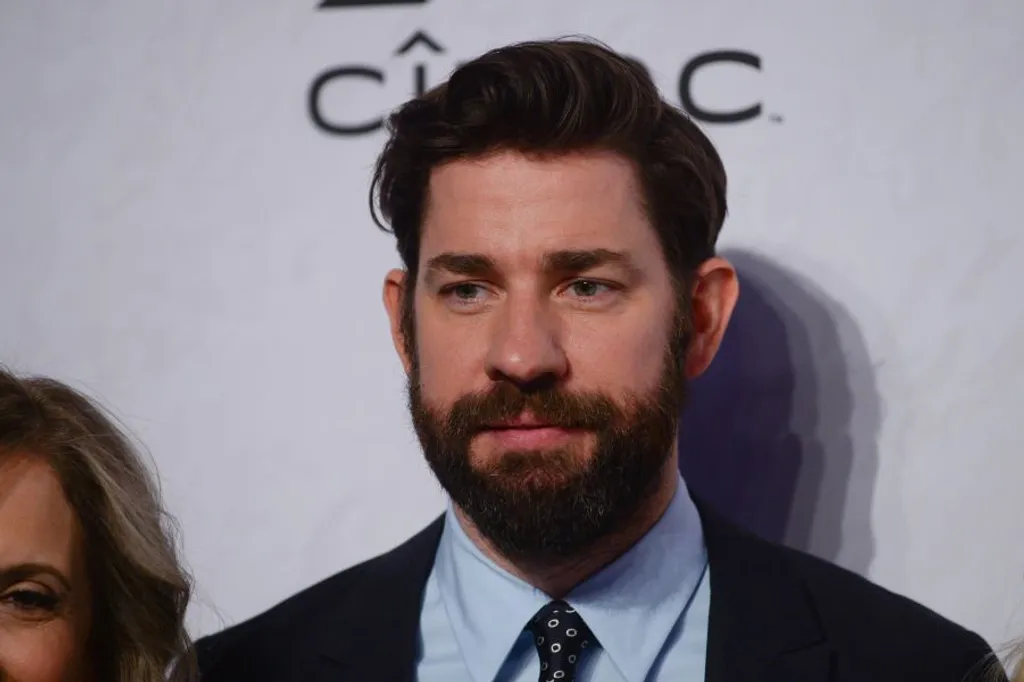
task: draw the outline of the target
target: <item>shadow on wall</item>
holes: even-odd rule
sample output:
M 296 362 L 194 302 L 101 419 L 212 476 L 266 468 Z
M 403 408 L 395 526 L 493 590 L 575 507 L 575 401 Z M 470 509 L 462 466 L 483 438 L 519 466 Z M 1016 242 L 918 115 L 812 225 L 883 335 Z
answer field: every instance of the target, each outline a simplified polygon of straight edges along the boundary
M 862 574 L 869 568 L 875 547 L 869 520 L 878 460 L 877 445 L 881 406 L 874 379 L 874 370 L 861 334 L 843 307 L 805 280 L 758 255 L 735 250 L 721 253 L 735 265 L 741 282 L 741 295 L 721 350 L 707 373 L 692 383 L 690 403 L 682 419 L 680 434 L 681 471 L 693 493 L 709 502 L 735 522 L 765 538 L 804 550 Z

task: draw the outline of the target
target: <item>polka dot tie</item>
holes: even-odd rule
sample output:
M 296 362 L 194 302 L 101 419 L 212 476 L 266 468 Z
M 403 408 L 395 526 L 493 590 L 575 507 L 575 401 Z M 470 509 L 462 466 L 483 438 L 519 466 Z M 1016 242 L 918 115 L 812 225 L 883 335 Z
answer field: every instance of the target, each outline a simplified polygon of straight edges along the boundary
M 580 616 L 570 605 L 562 601 L 553 601 L 542 608 L 527 626 L 532 634 L 539 654 L 541 671 L 539 682 L 574 682 L 581 655 L 586 648 L 597 643 L 595 638 Z

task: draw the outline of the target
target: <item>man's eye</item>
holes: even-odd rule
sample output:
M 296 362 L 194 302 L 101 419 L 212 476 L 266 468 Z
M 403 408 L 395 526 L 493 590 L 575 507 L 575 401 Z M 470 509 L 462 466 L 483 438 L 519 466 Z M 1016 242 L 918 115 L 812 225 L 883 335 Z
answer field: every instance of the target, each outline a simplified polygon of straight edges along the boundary
M 463 299 L 471 299 L 479 296 L 481 289 L 479 285 L 473 284 L 459 284 L 452 288 L 452 292 L 457 297 Z
M 485 287 L 475 283 L 467 282 L 452 285 L 444 288 L 441 292 L 442 296 L 454 305 L 464 305 L 480 303 L 484 300 L 487 293 Z
M 570 285 L 570 288 L 575 295 L 584 298 L 591 298 L 599 295 L 610 288 L 608 285 L 591 280 L 577 280 Z

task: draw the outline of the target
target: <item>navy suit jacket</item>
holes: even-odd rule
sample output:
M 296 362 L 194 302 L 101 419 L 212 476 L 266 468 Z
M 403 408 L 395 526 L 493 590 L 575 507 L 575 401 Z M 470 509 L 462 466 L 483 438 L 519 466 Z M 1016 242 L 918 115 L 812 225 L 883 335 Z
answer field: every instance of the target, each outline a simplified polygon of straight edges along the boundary
M 852 573 L 803 553 L 769 543 L 739 529 L 698 501 L 711 570 L 711 603 L 705 682 L 957 682 L 1006 679 L 983 639 L 920 605 L 881 588 Z M 443 527 L 443 517 L 398 548 L 335 575 L 251 619 L 198 642 L 202 682 L 414 682 L 422 598 Z

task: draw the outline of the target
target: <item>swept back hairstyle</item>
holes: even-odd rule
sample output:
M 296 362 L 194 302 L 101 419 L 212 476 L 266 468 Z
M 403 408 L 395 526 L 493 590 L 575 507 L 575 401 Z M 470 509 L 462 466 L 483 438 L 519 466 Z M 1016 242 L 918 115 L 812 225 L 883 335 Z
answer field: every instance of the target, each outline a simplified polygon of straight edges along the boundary
M 506 150 L 544 156 L 599 150 L 617 153 L 633 162 L 643 194 L 644 205 L 656 231 L 669 268 L 683 297 L 695 267 L 715 254 L 715 245 L 726 215 L 726 173 L 714 145 L 688 116 L 662 99 L 647 70 L 640 64 L 592 40 L 529 41 L 493 50 L 457 68 L 447 82 L 404 104 L 386 121 L 390 136 L 378 159 L 370 190 L 371 212 L 378 227 L 394 234 L 408 280 L 403 312 L 403 329 L 408 344 L 412 337 L 412 293 L 418 273 L 421 225 L 426 211 L 430 171 L 444 163 Z
M 0 458 L 17 453 L 43 457 L 58 476 L 65 495 L 84 532 L 87 562 L 94 596 L 89 655 L 97 679 L 118 682 L 184 682 L 195 679 L 195 660 L 191 641 L 185 629 L 184 618 L 191 591 L 191 579 L 178 561 L 171 521 L 162 508 L 157 487 L 129 439 L 96 404 L 66 385 L 48 378 L 20 378 L 0 367 Z

